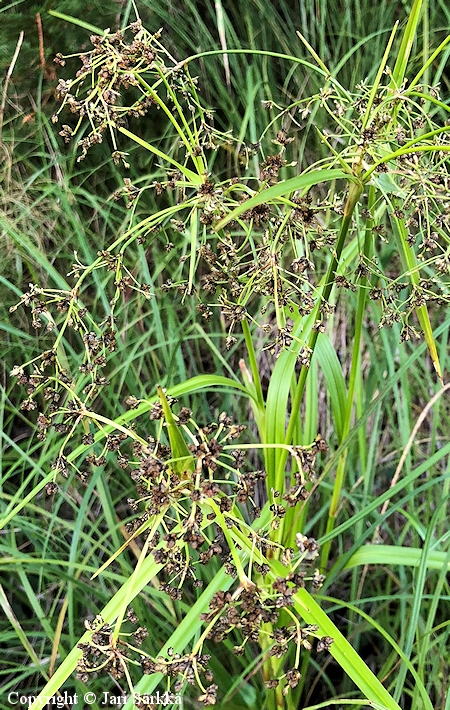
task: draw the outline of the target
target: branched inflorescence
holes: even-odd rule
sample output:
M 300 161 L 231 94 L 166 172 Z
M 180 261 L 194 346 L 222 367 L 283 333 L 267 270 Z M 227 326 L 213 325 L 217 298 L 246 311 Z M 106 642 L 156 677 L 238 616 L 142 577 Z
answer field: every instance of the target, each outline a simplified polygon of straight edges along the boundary
M 237 440 L 246 428 L 235 424 L 227 414 L 221 414 L 216 421 L 199 428 L 192 420 L 192 412 L 184 407 L 173 415 L 178 427 L 190 441 L 189 454 L 183 461 L 175 460 L 170 444 L 162 437 L 148 436 L 145 442 L 134 441 L 129 455 L 124 452 L 126 437 L 114 435 L 107 438 L 107 450 L 115 453 L 120 466 L 128 470 L 137 492 L 137 497 L 126 501 L 134 516 L 126 530 L 131 537 L 142 536 L 147 551 L 161 568 L 159 575 L 160 587 L 172 600 L 192 600 L 203 585 L 203 569 L 217 559 L 230 579 L 229 590 L 217 592 L 210 601 L 208 611 L 201 616 L 207 627 L 201 641 L 189 654 L 155 658 L 139 649 L 149 632 L 141 627 L 133 635 L 133 644 L 126 632 L 114 640 L 111 628 L 99 619 L 90 642 L 81 644 L 83 655 L 78 664 L 79 677 L 86 681 L 91 673 L 108 672 L 118 679 L 126 676 L 128 667 L 140 664 L 144 674 L 162 672 L 169 680 L 168 691 L 178 692 L 185 682 L 199 684 L 202 690 L 201 702 L 214 704 L 217 688 L 207 667 L 208 656 L 201 652 L 203 643 L 210 639 L 218 643 L 230 636 L 234 639 L 236 655 L 243 653 L 246 645 L 259 644 L 263 635 L 267 657 L 284 658 L 293 645 L 296 649 L 296 667 L 285 671 L 281 663 L 279 675 L 266 681 L 268 687 L 294 688 L 300 676 L 297 669 L 301 648 L 311 650 L 313 637 L 318 638 L 317 651 L 328 649 L 333 639 L 321 637 L 314 626 L 302 627 L 295 612 L 295 593 L 308 584 L 313 592 L 321 588 L 324 578 L 313 564 L 318 555 L 318 545 L 314 539 L 301 534 L 296 535 L 296 550 L 283 548 L 270 540 L 270 530 L 277 528 L 286 508 L 275 502 L 279 495 L 274 490 L 269 523 L 257 525 L 261 512 L 254 502 L 255 489 L 265 477 L 264 471 L 249 468 Z M 315 455 L 326 446 L 320 438 L 309 447 L 296 447 L 292 453 L 299 467 L 298 480 L 313 480 Z M 157 424 L 163 420 L 163 407 L 156 402 L 150 411 L 150 420 Z M 291 506 L 305 497 L 297 485 L 285 498 Z M 283 577 L 273 574 L 270 562 L 273 558 L 280 560 L 285 573 Z M 99 465 L 98 458 L 88 453 L 85 461 Z M 283 609 L 289 610 L 282 624 L 280 614 Z M 130 399 L 129 406 L 136 407 L 138 402 Z M 245 572 L 241 558 L 247 559 Z M 169 397 L 170 407 L 177 403 Z
M 295 159 L 295 141 L 282 130 L 275 131 L 274 148 L 262 155 L 256 175 L 247 177 L 248 159 L 263 148 L 243 145 L 215 128 L 212 113 L 203 109 L 187 62 L 176 62 L 161 42 L 160 33 L 149 34 L 138 21 L 121 31 L 91 37 L 92 49 L 80 56 L 81 66 L 74 79 L 60 79 L 57 90 L 62 106 L 52 119 L 56 124 L 63 109 L 69 109 L 72 123 L 62 125 L 59 136 L 69 142 L 83 125 L 89 128 L 79 142 L 80 160 L 109 134 L 115 163 L 129 169 L 128 155 L 117 142 L 126 135 L 164 160 L 162 177 L 141 189 L 127 177 L 113 198 L 124 199 L 131 214 L 147 189 L 165 205 L 98 253 L 95 263 L 83 265 L 76 255 L 71 274 L 76 283 L 67 289 L 44 289 L 32 283 L 17 305 L 30 309 L 33 328 L 43 331 L 44 351 L 11 371 L 27 392 L 21 409 L 37 412 L 38 437 L 43 440 L 54 429 L 62 440 L 47 493 L 57 492 L 57 473 L 67 477 L 72 467 L 84 484 L 93 466 L 110 466 L 111 457 L 132 479 L 137 495 L 127 501 L 131 519 L 125 527 L 130 538 L 139 538 L 160 569 L 161 590 L 173 601 L 194 600 L 203 583 L 205 567 L 219 562 L 228 577 L 227 587 L 214 595 L 202 617 L 207 629 L 190 653 L 154 657 L 145 650 L 147 629 L 117 636 L 101 618 L 88 627 L 92 640 L 83 644 L 78 670 L 83 681 L 103 670 L 119 680 L 139 665 L 144 674 L 161 672 L 169 679 L 168 690 L 177 693 L 185 682 L 199 684 L 201 702 L 214 705 L 217 692 L 202 645 L 232 637 L 236 655 L 250 645 L 260 645 L 266 658 L 278 659 L 276 676 L 265 676 L 266 686 L 287 692 L 298 685 L 301 649 L 311 650 L 314 637 L 317 651 L 329 650 L 333 639 L 319 635 L 317 626 L 301 626 L 296 595 L 306 584 L 314 593 L 325 579 L 314 563 L 319 551 L 316 540 L 298 532 L 295 549 L 285 548 L 276 535 L 289 508 L 301 509 L 314 481 L 316 456 L 327 449 L 321 435 L 308 446 L 287 445 L 292 463 L 283 490 L 267 490 L 265 467 L 251 466 L 237 440 L 246 428 L 224 413 L 201 427 L 187 407 L 171 412 L 176 402 L 163 394 L 153 403 L 130 396 L 126 404 L 135 416 L 111 421 L 95 410 L 98 393 L 109 385 L 108 363 L 117 346 L 117 305 L 132 292 L 144 302 L 156 295 L 150 285 L 137 280 L 127 252 L 136 243 L 150 246 L 164 263 L 155 280 L 159 297 L 169 292 L 183 302 L 195 296 L 196 312 L 207 324 L 218 312 L 225 327 L 227 349 L 235 346 L 240 326 L 254 324 L 263 335 L 262 349 L 275 357 L 294 348 L 300 366 L 309 367 L 313 350 L 294 327 L 300 318 L 312 316 L 312 331 L 323 332 L 335 306 L 322 280 L 335 251 L 348 188 L 303 190 L 251 205 L 249 200 L 284 178 Z M 316 96 L 279 109 L 279 119 L 288 117 L 301 128 L 315 102 L 326 111 L 331 126 L 323 139 L 345 164 L 371 176 L 365 187 L 377 197 L 362 195 L 350 232 L 358 247 L 356 264 L 338 265 L 332 279 L 337 288 L 353 292 L 362 287 L 380 307 L 380 327 L 401 323 L 401 338 L 406 341 L 419 335 L 410 318 L 423 305 L 447 303 L 450 266 L 448 179 L 445 156 L 449 148 L 447 125 L 437 129 L 429 106 L 440 105 L 436 87 L 426 96 L 422 87 L 392 89 L 389 79 L 375 94 L 363 83 L 349 96 L 327 86 Z M 157 111 L 166 115 L 177 141 L 163 152 L 129 131 L 128 123 Z M 85 289 L 93 272 L 101 269 L 112 278 L 110 300 L 101 323 L 90 311 Z M 224 144 L 236 147 L 236 164 L 244 163 L 243 174 L 217 175 L 208 170 L 210 152 Z M 416 268 L 404 263 L 394 247 L 390 263 L 381 263 L 379 243 L 393 240 L 393 232 L 417 260 Z M 75 372 L 66 348 L 67 341 L 83 356 Z M 237 207 L 240 216 L 217 232 L 217 224 Z M 268 517 L 261 520 L 261 504 L 268 504 Z M 362 122 L 371 101 L 371 121 Z M 282 565 L 283 574 L 274 571 L 273 560 Z M 67 58 L 57 55 L 56 62 L 63 66 Z
M 197 295 L 199 315 L 208 322 L 217 307 L 228 321 L 227 348 L 237 342 L 233 332 L 244 317 L 252 320 L 274 336 L 266 348 L 275 355 L 290 345 L 290 319 L 319 310 L 316 326 L 322 332 L 333 304 L 321 302 L 319 286 L 327 254 L 333 251 L 346 195 L 336 193 L 332 199 L 319 191 L 295 193 L 281 205 L 268 200 L 250 209 L 227 231 L 216 234 L 213 226 L 236 205 L 248 200 L 256 189 L 269 187 L 279 180 L 280 172 L 295 164 L 286 160 L 288 150 L 295 159 L 293 139 L 281 128 L 273 139 L 278 153 L 262 155 L 257 176 L 247 178 L 237 175 L 220 181 L 208 172 L 208 153 L 224 144 L 233 145 L 233 137 L 214 128 L 213 114 L 201 107 L 196 79 L 191 77 L 186 62 L 176 62 L 161 42 L 160 33 L 149 34 L 138 21 L 123 31 L 90 37 L 94 49 L 79 56 L 83 64 L 73 80 L 60 80 L 58 90 L 62 103 L 54 121 L 66 106 L 77 119 L 74 126 L 64 125 L 60 134 L 69 141 L 87 121 L 92 130 L 79 143 L 81 157 L 109 131 L 114 146 L 113 160 L 129 168 L 124 152 L 117 148 L 118 133 L 129 121 L 159 110 L 167 112 L 178 131 L 178 164 L 196 167 L 202 184 L 190 188 L 186 173 L 168 166 L 166 179 L 153 183 L 156 196 L 171 192 L 178 208 L 169 225 L 154 225 L 135 237 L 140 241 L 162 229 L 170 252 L 191 229 L 192 210 L 198 212 L 197 263 L 200 268 L 198 281 L 187 280 L 183 272 L 186 259 L 183 255 L 175 279 L 174 268 L 161 285 L 162 291 Z M 371 169 L 380 198 L 374 204 L 361 205 L 358 228 L 372 232 L 370 254 L 360 246 L 360 258 L 354 269 L 335 274 L 336 286 L 354 291 L 359 283 L 369 290 L 370 298 L 380 304 L 380 327 L 401 323 L 403 341 L 419 335 L 410 320 L 419 304 L 448 302 L 448 276 L 450 268 L 450 242 L 448 236 L 448 180 L 445 157 L 448 146 L 448 131 L 434 122 L 430 100 L 441 106 L 438 86 L 428 90 L 419 85 L 409 92 L 404 86 L 393 92 L 388 69 L 386 84 L 371 98 L 371 87 L 362 82 L 352 96 L 326 86 L 317 96 L 299 101 L 286 108 L 279 107 L 279 119 L 300 128 L 316 101 L 329 115 L 326 143 L 344 146 L 339 157 Z M 398 229 L 394 220 L 400 220 L 407 244 L 419 255 L 418 278 L 411 279 L 403 259 L 393 258 L 387 269 L 378 259 L 379 246 Z M 137 189 L 127 177 L 117 195 L 124 198 L 131 209 L 145 189 Z M 248 157 L 262 147 L 236 144 L 236 152 L 248 168 Z M 387 163 L 383 160 L 391 150 L 401 153 Z M 122 276 L 120 289 L 129 286 L 130 274 Z M 117 256 L 103 254 L 111 269 Z M 370 102 L 370 121 L 362 122 Z M 67 60 L 60 56 L 55 60 L 61 64 Z M 269 323 L 260 317 L 270 313 Z

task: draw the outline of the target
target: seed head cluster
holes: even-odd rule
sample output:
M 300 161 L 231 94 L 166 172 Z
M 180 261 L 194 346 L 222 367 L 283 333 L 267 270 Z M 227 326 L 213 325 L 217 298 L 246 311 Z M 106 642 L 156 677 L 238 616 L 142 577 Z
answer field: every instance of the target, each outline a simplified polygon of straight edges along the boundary
M 159 288 L 185 300 L 187 295 L 197 298 L 197 312 L 208 323 L 216 314 L 224 317 L 227 325 L 226 346 L 229 350 L 238 343 L 235 333 L 244 317 L 272 335 L 264 349 L 276 358 L 285 349 L 297 351 L 301 366 L 308 366 L 304 343 L 292 334 L 289 319 L 316 313 L 314 329 L 324 333 L 332 305 L 317 298 L 326 260 L 333 254 L 346 195 L 335 190 L 333 197 L 320 190 L 295 192 L 283 205 L 269 199 L 247 210 L 228 230 L 216 231 L 217 222 L 257 192 L 272 187 L 295 162 L 294 141 L 283 126 L 272 140 L 279 152 L 261 156 L 257 178 L 244 178 L 240 173 L 221 181 L 207 171 L 207 152 L 234 145 L 248 168 L 248 157 L 262 152 L 262 142 L 246 146 L 214 127 L 213 114 L 200 106 L 198 81 L 190 75 L 188 63 L 175 61 L 163 44 L 160 31 L 152 35 L 138 21 L 121 31 L 91 37 L 92 49 L 80 55 L 81 66 L 73 79 L 61 79 L 57 88 L 62 103 L 53 120 L 57 123 L 64 108 L 74 116 L 71 124 L 64 124 L 60 132 L 66 142 L 75 138 L 81 126 L 88 124 L 92 130 L 79 143 L 81 158 L 108 133 L 113 144 L 113 161 L 129 168 L 126 151 L 118 148 L 119 135 L 130 119 L 144 116 L 150 111 L 174 111 L 179 121 L 191 123 L 197 142 L 190 144 L 182 135 L 179 148 L 188 164 L 200 174 L 201 184 L 190 187 L 185 174 L 168 166 L 166 177 L 153 183 L 156 198 L 169 192 L 179 207 L 171 229 L 163 228 L 172 256 Z M 362 253 L 356 266 L 334 276 L 336 284 L 343 290 L 368 289 L 371 300 L 379 305 L 379 328 L 401 324 L 401 339 L 406 341 L 420 337 L 414 322 L 416 309 L 422 305 L 438 307 L 449 300 L 448 178 L 443 150 L 407 151 L 388 164 L 382 160 L 387 145 L 400 148 L 419 143 L 423 134 L 437 133 L 425 141 L 426 148 L 448 148 L 448 131 L 435 129 L 434 116 L 427 112 L 426 90 L 434 101 L 439 101 L 439 87 L 414 87 L 421 99 L 411 101 L 405 88 L 393 93 L 388 81 L 373 98 L 365 81 L 356 87 L 355 95 L 339 96 L 326 86 L 316 100 L 327 107 L 330 118 L 329 136 L 344 146 L 341 159 L 356 151 L 365 167 L 376 166 L 375 177 L 392 170 L 398 178 L 394 192 L 385 183 L 390 205 L 380 218 L 369 203 L 361 205 L 360 219 L 354 234 L 368 229 L 375 235 L 370 253 Z M 419 259 L 418 279 L 403 278 L 403 260 L 393 258 L 388 266 L 380 267 L 376 237 L 385 242 L 385 234 L 400 233 L 410 248 L 416 249 Z M 192 209 L 198 214 L 197 245 L 190 258 L 175 255 L 188 233 L 192 236 Z M 114 196 L 134 208 L 143 191 L 126 178 Z M 288 113 L 298 130 L 311 109 L 311 101 L 280 110 L 280 118 Z M 117 295 L 131 287 L 150 297 L 149 285 L 133 283 L 131 267 L 116 280 Z M 370 100 L 373 105 L 371 120 L 361 127 Z M 109 269 L 113 267 L 115 255 L 104 254 Z M 198 279 L 192 279 L 192 260 L 198 264 Z M 33 313 L 36 324 L 42 319 L 36 304 Z M 55 61 L 63 66 L 67 60 L 59 54 Z M 429 275 L 429 263 L 435 264 L 435 275 Z M 147 233 L 157 235 L 157 223 Z
M 271 504 L 269 524 L 249 526 L 247 519 L 257 522 L 261 512 L 253 500 L 255 489 L 265 478 L 265 471 L 249 469 L 244 451 L 239 448 L 238 440 L 246 427 L 234 423 L 228 414 L 222 413 L 215 422 L 193 429 L 193 413 L 186 407 L 177 408 L 176 399 L 167 398 L 179 431 L 190 432 L 189 454 L 183 462 L 176 461 L 169 441 L 149 435 L 145 443 L 134 441 L 130 455 L 126 454 L 127 438 L 122 435 L 108 436 L 108 453 L 117 457 L 129 472 L 138 496 L 126 501 L 134 518 L 127 525 L 127 534 L 144 539 L 146 548 L 159 568 L 160 589 L 174 602 L 183 601 L 191 604 L 203 586 L 204 567 L 218 560 L 230 579 L 227 590 L 215 593 L 201 619 L 208 626 L 204 641 L 218 643 L 231 638 L 237 655 L 243 654 L 246 646 L 259 646 L 263 634 L 267 657 L 285 658 L 291 648 L 311 650 L 316 638 L 318 651 L 328 648 L 333 640 L 321 637 L 314 626 L 301 627 L 295 611 L 295 593 L 306 585 L 316 592 L 325 578 L 311 564 L 319 554 L 316 540 L 299 533 L 296 539 L 297 551 L 271 543 L 270 531 L 277 527 L 286 511 L 281 503 Z M 91 673 L 108 672 L 116 681 L 126 676 L 129 667 L 139 663 L 144 674 L 161 673 L 170 681 L 167 689 L 179 691 L 185 683 L 200 685 L 199 701 L 209 706 L 216 702 L 217 686 L 208 667 L 209 655 L 202 652 L 201 646 L 191 653 L 154 657 L 145 652 L 148 629 L 141 627 L 135 614 L 130 611 L 128 619 L 139 626 L 131 635 L 125 632 L 114 639 L 113 628 L 99 619 L 86 623 L 86 628 L 93 632 L 91 640 L 80 645 L 83 654 L 78 664 L 79 678 L 87 682 Z M 314 478 L 313 466 L 317 453 L 327 447 L 320 437 L 309 447 L 296 447 L 293 455 L 303 468 L 303 477 Z M 242 549 L 242 542 L 236 547 L 236 536 L 229 538 L 226 531 L 237 532 L 247 540 L 253 558 L 253 579 L 242 573 L 230 548 Z M 295 687 L 300 677 L 297 667 L 284 670 L 282 665 L 280 675 L 267 682 L 268 689 L 283 685 L 283 692 Z M 153 405 L 149 418 L 156 426 L 164 417 L 164 405 L 159 402 Z M 274 556 L 282 562 L 285 576 L 274 576 L 269 562 Z M 295 486 L 287 505 L 294 505 L 302 499 Z M 226 528 L 218 529 L 217 509 Z M 285 607 L 291 609 L 286 621 L 280 614 Z M 215 521 L 215 534 L 211 535 L 211 523 Z M 162 526 L 156 528 L 154 523 L 159 517 Z M 137 403 L 131 399 L 129 405 L 135 408 Z M 85 460 L 92 464 L 92 454 Z M 238 512 L 246 510 L 244 517 Z

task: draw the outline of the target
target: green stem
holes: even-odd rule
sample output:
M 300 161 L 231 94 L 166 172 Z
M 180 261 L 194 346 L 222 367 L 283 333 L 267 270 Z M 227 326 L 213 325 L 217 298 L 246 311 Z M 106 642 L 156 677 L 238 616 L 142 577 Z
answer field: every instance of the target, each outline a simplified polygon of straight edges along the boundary
M 350 182 L 349 193 L 344 210 L 344 214 L 335 250 L 326 274 L 323 290 L 315 311 L 317 320 L 319 313 L 320 303 L 328 301 L 334 284 L 334 276 L 338 266 L 355 207 L 359 200 L 364 186 L 357 182 Z M 302 366 L 292 400 L 291 412 L 284 443 L 289 446 L 293 440 L 293 435 L 296 427 L 308 372 L 308 367 Z M 275 479 L 275 489 L 282 491 L 283 487 L 287 457 L 287 450 L 281 452 Z M 313 329 L 310 335 L 308 346 L 312 352 L 314 352 L 319 330 Z
M 445 126 L 445 127 L 432 131 L 428 134 L 421 136 L 403 147 L 396 150 L 374 163 L 363 175 L 362 179 L 365 184 L 369 182 L 372 174 L 376 172 L 380 165 L 392 161 L 401 156 L 413 153 L 425 152 L 450 152 L 450 146 L 446 145 L 432 145 L 428 144 L 422 145 L 414 145 L 429 137 L 450 131 L 450 126 Z
M 240 584 L 244 589 L 248 589 L 250 585 L 254 586 L 247 576 L 245 572 L 233 538 L 226 524 L 224 516 L 215 501 L 211 499 L 212 500 L 208 500 L 208 506 L 213 510 L 215 517 L 215 521 L 222 533 L 229 547 L 231 556 L 235 565 Z
M 113 243 L 109 245 L 105 251 L 111 252 L 128 239 L 121 249 L 122 253 L 128 245 L 133 242 L 144 228 L 150 229 L 151 225 L 161 222 L 166 218 L 186 208 L 196 204 L 198 197 L 180 204 L 173 205 L 147 217 L 137 224 L 133 226 L 118 237 Z M 99 267 L 104 258 L 103 256 L 100 256 L 87 267 L 80 275 L 72 291 L 77 296 L 81 286 L 88 275 L 92 273 L 95 269 Z
M 359 291 L 355 325 L 350 373 L 345 415 L 342 434 L 342 443 L 348 435 L 350 430 L 355 390 L 360 365 L 362 328 L 367 296 L 367 277 L 363 276 L 361 280 Z M 345 479 L 346 465 L 348 447 L 346 447 L 339 459 L 327 523 L 326 534 L 330 533 L 334 527 Z M 365 257 L 369 259 L 372 240 L 371 230 L 373 223 L 370 219 L 366 226 L 364 246 L 363 252 Z M 330 540 L 322 547 L 321 562 L 321 568 L 326 570 L 327 566 L 331 542 Z M 369 194 L 369 209 L 373 209 L 375 201 L 375 189 L 371 186 Z
M 185 132 L 174 117 L 173 113 L 165 103 L 148 83 L 139 75 L 137 75 L 137 79 L 141 85 L 152 99 L 160 106 L 174 127 L 186 149 L 193 161 L 196 167 L 198 167 L 198 163 L 194 151 L 194 147 L 188 139 L 192 137 L 188 128 L 188 138 Z
M 265 50 L 244 48 L 246 49 L 227 49 L 227 55 L 236 54 L 265 56 L 274 59 L 283 59 L 301 65 L 311 72 L 315 72 L 319 74 L 328 82 L 341 92 L 346 99 L 351 100 L 351 95 L 329 72 L 311 62 L 296 56 Z M 223 54 L 223 49 L 218 50 L 209 50 L 190 56 L 182 61 L 179 66 L 184 66 L 191 62 L 206 57 L 215 56 Z
M 264 407 L 264 401 L 256 355 L 247 319 L 242 320 L 242 330 L 243 332 L 247 350 L 252 378 L 255 389 L 257 401 L 259 406 L 263 411 Z

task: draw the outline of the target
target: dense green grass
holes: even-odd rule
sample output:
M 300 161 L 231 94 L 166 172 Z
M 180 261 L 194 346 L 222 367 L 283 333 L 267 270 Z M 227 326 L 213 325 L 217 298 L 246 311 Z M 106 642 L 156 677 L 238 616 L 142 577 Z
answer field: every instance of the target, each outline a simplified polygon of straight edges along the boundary
M 160 674 L 143 675 L 138 665 L 117 682 L 108 674 L 75 679 L 78 639 L 91 639 L 83 623 L 100 612 L 114 636 L 134 629 L 123 617 L 128 606 L 150 633 L 141 648 L 148 656 L 208 652 L 220 708 L 324 707 L 429 708 L 449 709 L 448 567 L 449 423 L 448 395 L 435 373 L 438 368 L 447 383 L 448 343 L 447 272 L 439 273 L 437 284 L 444 301 L 413 305 L 417 276 L 430 278 L 449 247 L 447 221 L 438 226 L 439 246 L 425 263 L 420 261 L 420 239 L 430 234 L 431 221 L 419 223 L 416 247 L 408 246 L 405 218 L 397 216 L 412 183 L 400 182 L 402 170 L 363 181 L 376 157 L 394 151 L 387 138 L 369 145 L 357 196 L 345 190 L 345 171 L 359 151 L 354 139 L 370 123 L 372 94 L 365 92 L 369 105 L 357 127 L 351 106 L 366 86 L 390 84 L 378 70 L 385 60 L 399 85 L 426 67 L 420 83 L 433 87 L 440 83 L 440 104 L 425 86 L 427 122 L 423 132 L 446 122 L 448 44 L 425 66 L 450 29 L 446 3 L 423 3 L 416 27 L 412 10 L 394 3 L 301 3 L 184 3 L 181 8 L 141 1 L 139 11 L 150 32 L 165 28 L 161 40 L 177 61 L 198 54 L 188 64 L 190 75 L 199 77 L 201 105 L 215 110 L 215 129 L 235 136 L 231 143 L 203 153 L 214 184 L 238 176 L 256 206 L 268 202 L 275 220 L 269 225 L 244 222 L 250 204 L 239 206 L 238 193 L 228 193 L 217 229 L 222 240 L 230 230 L 248 264 L 253 258 L 263 273 L 268 256 L 260 249 L 265 231 L 273 228 L 270 254 L 277 254 L 277 225 L 289 212 L 292 193 L 309 185 L 321 228 L 339 238 L 333 247 L 314 252 L 313 292 L 336 306 L 322 335 L 310 329 L 318 313 L 295 319 L 287 306 L 270 298 L 265 314 L 259 313 L 266 294 L 255 293 L 252 271 L 243 297 L 249 319 L 235 325 L 231 349 L 224 348 L 230 321 L 202 286 L 209 267 L 196 253 L 203 238 L 216 247 L 216 235 L 193 223 L 178 191 L 155 192 L 152 182 L 166 180 L 167 165 L 174 159 L 186 167 L 187 199 L 193 200 L 203 173 L 182 155 L 174 122 L 163 118 L 163 110 L 126 124 L 135 139 L 120 134 L 120 149 L 128 152 L 129 171 L 112 162 L 106 139 L 78 163 L 75 145 L 64 145 L 57 133 L 70 114 L 53 125 L 51 117 L 58 107 L 49 70 L 52 52 L 76 52 L 90 33 L 44 11 L 69 14 L 100 28 L 125 26 L 134 19 L 132 2 L 76 10 L 75 3 L 56 3 L 41 11 L 48 67 L 39 67 L 37 46 L 28 33 L 7 88 L 2 137 L 1 229 L 4 248 L 0 287 L 2 310 L 0 323 L 3 353 L 1 483 L 1 633 L 4 646 L 0 706 L 8 708 L 7 693 L 95 692 L 100 700 L 102 692 L 129 693 L 129 682 L 147 694 L 166 685 Z M 144 534 L 116 554 L 129 536 L 124 526 L 136 518 L 126 501 L 137 496 L 132 479 L 110 453 L 101 465 L 86 465 L 82 434 L 96 433 L 95 456 L 101 455 L 105 434 L 121 430 L 142 441 L 151 435 L 170 445 L 169 465 L 181 477 L 195 465 L 186 447 L 198 427 L 217 420 L 223 411 L 248 428 L 236 442 L 229 441 L 220 462 L 233 468 L 228 452 L 241 445 L 249 470 L 266 469 L 267 485 L 258 485 L 256 495 L 263 514 L 253 522 L 250 506 L 235 506 L 236 525 L 229 530 L 211 500 L 214 525 L 204 521 L 203 532 L 211 543 L 222 527 L 222 545 L 230 550 L 241 585 L 245 586 L 250 561 L 269 564 L 275 577 L 287 574 L 276 554 L 264 553 L 248 541 L 249 524 L 257 531 L 270 524 L 273 489 L 282 490 L 298 464 L 288 445 L 309 446 L 320 432 L 330 448 L 317 459 L 317 478 L 307 483 L 309 500 L 290 509 L 270 535 L 273 542 L 294 548 L 297 531 L 319 540 L 325 580 L 321 590 L 299 589 L 292 608 L 303 624 L 319 624 L 319 635 L 335 638 L 329 653 L 292 646 L 284 660 L 266 656 L 271 640 L 248 641 L 239 656 L 232 650 L 242 642 L 242 630 L 235 630 L 219 644 L 204 637 L 206 625 L 198 620 L 216 591 L 237 588 L 218 557 L 196 569 L 204 588 L 183 585 L 183 598 L 174 600 L 159 587 L 167 579 L 152 555 L 146 556 Z M 50 427 L 44 442 L 36 437 L 36 416 L 46 404 L 39 391 L 37 412 L 19 408 L 26 393 L 8 373 L 51 347 L 58 340 L 57 358 L 74 382 L 61 400 L 86 397 L 87 415 L 73 438 Z M 90 382 L 83 340 L 51 302 L 74 289 L 73 263 L 89 267 L 79 291 L 90 328 L 98 334 L 114 300 L 116 347 L 103 372 L 110 383 L 89 396 L 83 390 Z M 52 333 L 32 328 L 26 307 L 8 313 L 31 283 L 40 284 L 58 326 Z M 192 412 L 191 432 L 174 426 L 166 408 L 165 426 L 148 418 L 160 385 L 165 388 Z M 404 284 L 398 295 L 403 322 L 378 329 L 388 304 L 367 298 L 367 289 L 396 280 Z M 281 129 L 290 137 L 277 184 L 259 193 L 260 163 L 281 149 L 273 141 Z M 122 266 L 134 277 L 119 294 L 113 282 L 118 273 L 102 267 L 97 252 L 125 242 L 130 232 Z M 344 108 L 341 129 L 319 98 L 329 69 Z M 287 697 L 265 688 L 264 681 L 293 667 L 297 661 L 302 678 Z M 2 13 L 13 30 L 32 26 L 33 12 L 18 2 Z M 130 210 L 114 194 L 126 175 L 141 192 Z M 446 196 L 426 181 L 427 207 L 434 218 L 446 209 Z M 264 348 L 293 317 L 293 339 L 279 354 Z M 281 253 L 281 267 L 305 253 L 306 240 L 295 234 Z M 432 176 L 441 171 L 448 189 L 446 152 L 435 160 L 431 149 L 420 168 Z M 69 465 L 67 478 L 57 474 L 58 493 L 45 494 L 64 445 Z M 186 502 L 156 520 L 162 528 L 182 523 Z M 185 707 L 199 707 L 200 688 L 187 685 L 181 690 Z M 307 343 L 314 352 L 309 369 L 298 367 L 297 354 Z M 194 285 L 192 295 L 165 288 L 168 278 Z M 331 287 L 337 272 L 357 285 L 357 289 Z M 68 61 L 57 77 L 71 78 L 79 65 Z M 409 321 L 423 337 L 402 340 Z M 211 305 L 210 320 L 199 317 L 198 301 Z M 184 137 L 193 128 L 184 104 L 177 117 L 185 116 Z M 383 58 L 396 19 L 400 24 L 388 56 Z M 133 284 L 147 284 L 153 296 L 149 301 Z M 141 402 L 136 410 L 125 405 L 130 395 Z M 416 113 L 422 110 L 419 96 L 410 95 Z M 387 100 L 386 109 L 398 121 L 397 108 Z M 170 218 L 187 220 L 181 232 Z M 370 264 L 368 273 L 355 271 L 360 263 Z M 166 155 L 157 157 L 142 142 Z M 153 218 L 159 230 L 146 231 Z M 270 336 L 259 325 L 270 325 Z

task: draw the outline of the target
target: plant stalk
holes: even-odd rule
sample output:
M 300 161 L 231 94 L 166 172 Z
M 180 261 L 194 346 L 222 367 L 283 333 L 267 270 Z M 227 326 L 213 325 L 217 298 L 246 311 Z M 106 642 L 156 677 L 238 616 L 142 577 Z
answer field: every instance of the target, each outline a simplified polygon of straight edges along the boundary
M 334 282 L 334 276 L 339 263 L 354 211 L 362 193 L 363 185 L 358 182 L 351 182 L 349 192 L 344 210 L 344 214 L 334 253 L 327 270 L 325 281 L 320 301 L 327 302 L 330 296 Z M 302 366 L 292 400 L 291 411 L 284 441 L 286 445 L 292 445 L 295 428 L 297 424 L 297 418 L 300 414 L 300 408 L 303 397 L 309 367 Z M 285 468 L 287 459 L 287 451 L 283 451 L 280 455 L 276 476 L 276 489 L 282 491 L 284 487 Z M 310 350 L 314 352 L 319 332 L 317 328 L 312 329 L 308 343 Z M 319 314 L 320 302 L 316 307 L 316 321 Z
M 345 416 L 342 435 L 342 442 L 346 439 L 350 431 L 355 389 L 360 365 L 361 353 L 362 327 L 367 297 L 367 277 L 363 276 L 360 283 L 354 333 L 350 373 Z M 326 530 L 326 534 L 331 533 L 334 527 L 345 479 L 346 463 L 348 452 L 347 446 L 339 459 L 333 490 Z M 369 258 L 372 239 L 371 229 L 373 220 L 369 220 L 365 230 L 364 257 Z M 331 540 L 322 547 L 321 560 L 321 570 L 327 569 Z M 369 210 L 374 207 L 375 195 L 375 189 L 371 186 L 369 194 Z

